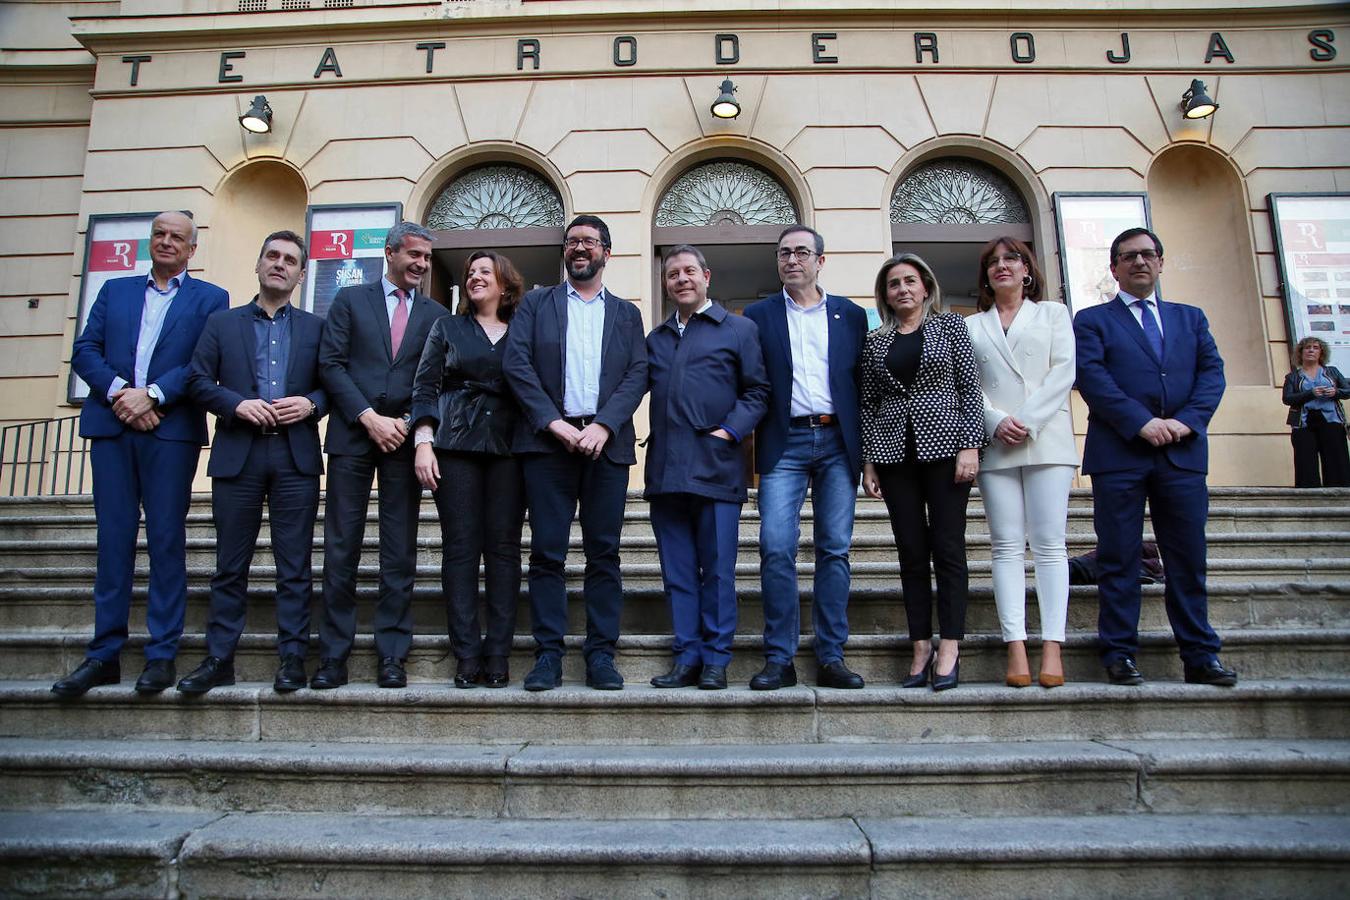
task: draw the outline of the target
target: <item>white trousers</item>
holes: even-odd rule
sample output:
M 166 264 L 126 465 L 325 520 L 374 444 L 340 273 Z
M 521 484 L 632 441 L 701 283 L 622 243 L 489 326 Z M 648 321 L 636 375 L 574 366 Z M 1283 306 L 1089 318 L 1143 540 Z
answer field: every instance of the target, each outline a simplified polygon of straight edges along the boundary
M 1068 565 L 1065 541 L 1069 493 L 1076 467 L 1065 465 L 1034 465 L 980 472 L 978 479 L 991 538 L 992 578 L 1003 640 L 1007 642 L 1027 639 L 1025 620 L 1026 593 L 1025 552 L 1028 542 L 1032 551 L 1043 641 L 1064 641 L 1068 600 Z

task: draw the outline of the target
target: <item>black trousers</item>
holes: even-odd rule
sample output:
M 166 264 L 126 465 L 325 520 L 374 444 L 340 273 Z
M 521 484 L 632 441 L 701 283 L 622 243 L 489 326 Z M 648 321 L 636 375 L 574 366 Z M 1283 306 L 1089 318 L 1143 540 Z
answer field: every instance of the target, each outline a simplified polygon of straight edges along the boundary
M 357 624 L 356 582 L 373 480 L 378 472 L 379 594 L 373 623 L 377 657 L 407 658 L 413 633 L 412 594 L 416 568 L 416 540 L 422 489 L 413 469 L 413 443 L 410 439 L 389 455 L 374 449 L 364 455 L 329 455 L 326 492 L 323 589 L 324 611 L 320 629 L 321 657 L 346 660 L 351 650 Z
M 1291 435 L 1294 457 L 1295 486 L 1301 488 L 1332 487 L 1350 487 L 1350 450 L 1347 446 L 1346 428 L 1343 424 L 1326 421 L 1317 411 L 1309 410 L 1306 426 L 1292 428 Z
M 509 657 L 521 587 L 521 542 L 524 508 L 521 462 L 513 457 L 448 452 L 437 449 L 436 454 L 442 478 L 434 494 L 439 515 L 443 546 L 442 589 L 446 605 L 448 630 L 452 651 L 458 660 L 471 660 L 483 657 Z M 478 589 L 479 558 L 484 564 L 486 639 L 480 631 Z
M 612 462 L 603 455 L 596 460 L 560 449 L 551 452 L 526 455 L 522 460 L 532 537 L 528 577 L 536 655 L 564 653 L 563 639 L 567 629 L 567 605 L 565 569 L 572 520 L 579 506 L 582 542 L 585 559 L 584 592 L 587 623 L 583 653 L 588 662 L 595 653 L 612 656 L 619 635 L 622 601 L 619 549 L 630 467 Z
M 901 565 L 901 581 L 910 639 L 915 641 L 932 639 L 932 574 L 936 575 L 938 622 L 942 639 L 963 639 L 968 595 L 968 574 L 965 539 L 966 514 L 971 482 L 955 483 L 955 457 L 926 462 L 914 461 L 875 466 L 889 514 Z
M 279 655 L 305 655 L 308 647 L 312 593 L 312 543 L 319 496 L 319 476 L 302 473 L 295 466 L 287 439 L 284 434 L 255 437 L 241 473 L 233 478 L 214 478 L 212 482 L 213 517 L 217 536 L 217 566 L 211 582 L 210 612 L 206 633 L 208 655 L 231 660 L 246 620 L 248 577 L 262 518 L 263 502 L 267 502 L 276 580 L 276 617 Z

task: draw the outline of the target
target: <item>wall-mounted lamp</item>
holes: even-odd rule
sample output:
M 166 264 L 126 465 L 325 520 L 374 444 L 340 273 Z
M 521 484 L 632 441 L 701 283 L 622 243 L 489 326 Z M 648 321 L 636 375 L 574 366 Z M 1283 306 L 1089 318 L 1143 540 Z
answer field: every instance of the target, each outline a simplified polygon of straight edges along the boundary
M 1180 107 L 1184 118 L 1192 120 L 1206 118 L 1213 115 L 1220 106 L 1208 96 L 1205 84 L 1198 79 L 1194 79 L 1190 87 L 1182 96 Z
M 736 89 L 731 79 L 727 78 L 721 83 L 719 95 L 710 108 L 712 115 L 720 119 L 733 119 L 739 116 L 741 108 L 735 97 Z
M 259 134 L 267 133 L 271 131 L 273 112 L 264 95 L 258 95 L 253 98 L 252 104 L 246 112 L 239 117 L 239 123 L 244 129 L 252 133 Z

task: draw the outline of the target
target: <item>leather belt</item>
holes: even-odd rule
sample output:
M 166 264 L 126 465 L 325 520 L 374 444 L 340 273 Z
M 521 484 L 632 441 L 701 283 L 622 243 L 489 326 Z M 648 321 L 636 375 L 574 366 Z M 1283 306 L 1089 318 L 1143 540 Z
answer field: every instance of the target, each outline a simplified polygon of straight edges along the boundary
M 578 416 L 570 417 L 564 416 L 563 420 L 577 429 L 583 429 L 595 421 L 596 418 L 593 414 L 588 416 Z
M 790 418 L 790 427 L 807 427 L 816 428 L 837 425 L 837 417 L 832 414 L 821 414 L 817 415 L 798 416 Z

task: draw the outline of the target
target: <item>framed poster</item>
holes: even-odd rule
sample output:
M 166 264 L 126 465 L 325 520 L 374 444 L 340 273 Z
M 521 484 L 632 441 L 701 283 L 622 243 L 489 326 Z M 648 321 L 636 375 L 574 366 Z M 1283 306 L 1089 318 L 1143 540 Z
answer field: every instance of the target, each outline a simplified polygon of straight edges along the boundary
M 82 334 L 92 305 L 103 285 L 113 278 L 132 276 L 148 276 L 152 263 L 149 251 L 149 239 L 157 212 L 89 215 L 87 228 L 75 336 Z M 89 386 L 71 370 L 68 383 L 67 402 L 79 405 L 89 394 Z
M 1350 346 L 1350 193 L 1326 194 L 1272 194 L 1267 197 L 1272 224 L 1291 349 L 1298 340 L 1311 335 L 1323 339 L 1334 351 Z
M 1147 193 L 1111 193 L 1057 192 L 1053 195 L 1064 298 L 1072 314 L 1086 307 L 1110 301 L 1117 294 L 1118 286 L 1110 270 L 1110 246 L 1115 237 L 1127 229 L 1135 227 L 1151 228 Z
M 387 231 L 402 219 L 402 203 L 309 206 L 307 213 L 306 238 L 309 254 L 302 308 L 324 317 L 334 297 L 340 288 L 377 281 L 385 272 L 384 244 Z

